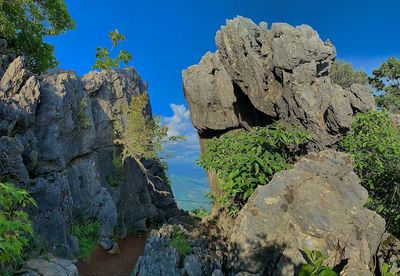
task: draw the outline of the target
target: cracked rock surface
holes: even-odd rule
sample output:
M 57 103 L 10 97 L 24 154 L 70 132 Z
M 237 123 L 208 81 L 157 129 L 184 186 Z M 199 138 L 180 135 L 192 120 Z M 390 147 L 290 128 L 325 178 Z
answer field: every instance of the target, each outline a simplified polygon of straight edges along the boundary
M 149 223 L 165 221 L 178 211 L 170 189 L 163 181 L 165 172 L 160 163 L 150 160 L 143 160 L 147 173 L 143 174 L 143 167 L 130 158 L 125 164 L 126 181 L 118 187 L 111 187 L 106 180 L 112 169 L 112 159 L 118 151 L 113 142 L 114 136 L 114 121 L 123 119 L 120 114 L 122 105 L 130 102 L 134 96 L 146 92 L 147 87 L 133 68 L 89 73 L 82 77 L 77 76 L 73 71 L 55 70 L 39 76 L 31 73 L 25 68 L 23 58 L 15 56 L 6 49 L 6 44 L 0 43 L 0 181 L 9 181 L 29 191 L 38 204 L 37 208 L 29 208 L 35 234 L 40 238 L 36 242 L 38 246 L 44 243 L 48 252 L 59 256 L 68 257 L 78 250 L 75 239 L 70 232 L 72 222 L 84 219 L 94 219 L 100 223 L 100 241 L 102 246 L 109 250 L 113 245 L 112 237 L 115 226 L 123 230 L 145 230 Z M 151 115 L 150 103 L 146 112 Z

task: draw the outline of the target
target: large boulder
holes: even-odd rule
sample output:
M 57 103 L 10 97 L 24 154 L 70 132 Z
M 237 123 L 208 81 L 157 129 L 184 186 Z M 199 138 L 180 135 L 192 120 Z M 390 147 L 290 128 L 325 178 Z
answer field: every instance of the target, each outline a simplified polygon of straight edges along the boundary
M 363 207 L 368 199 L 368 192 L 359 184 L 359 180 L 354 172 L 352 159 L 347 155 L 330 150 L 326 150 L 318 154 L 314 153 L 307 155 L 294 165 L 294 168 L 276 174 L 268 185 L 258 187 L 236 219 L 231 238 L 230 263 L 231 269 L 236 272 L 245 272 L 257 275 L 293 275 L 298 267 L 304 260 L 299 250 L 306 248 L 320 251 L 329 257 L 328 262 L 331 267 L 343 265 L 346 275 L 373 275 L 374 257 L 378 249 L 381 238 L 385 230 L 385 220 L 375 213 Z
M 266 23 L 255 24 L 249 19 L 238 17 L 230 21 L 216 34 L 216 42 L 218 49 L 215 53 L 207 53 L 198 64 L 183 71 L 183 84 L 186 98 L 190 108 L 193 125 L 199 132 L 201 138 L 209 138 L 236 128 L 246 128 L 250 126 L 264 126 L 278 120 L 294 125 L 301 125 L 313 134 L 313 140 L 309 145 L 309 149 L 322 149 L 337 142 L 338 135 L 349 129 L 354 112 L 364 112 L 374 108 L 374 98 L 369 88 L 362 85 L 354 85 L 346 90 L 330 81 L 329 68 L 336 56 L 335 48 L 329 41 L 323 42 L 315 31 L 307 25 L 295 27 L 281 23 L 276 23 L 268 30 Z

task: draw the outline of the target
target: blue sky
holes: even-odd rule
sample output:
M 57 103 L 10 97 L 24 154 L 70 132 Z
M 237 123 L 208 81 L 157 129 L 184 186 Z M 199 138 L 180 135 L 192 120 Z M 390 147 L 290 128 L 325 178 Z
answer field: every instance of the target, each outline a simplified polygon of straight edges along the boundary
M 181 78 L 181 70 L 199 62 L 203 54 L 216 49 L 214 39 L 216 31 L 224 24 L 226 19 L 240 15 L 251 18 L 254 22 L 265 21 L 270 24 L 274 22 L 286 22 L 293 25 L 308 24 L 318 32 L 323 40 L 329 38 L 337 49 L 338 57 L 352 62 L 355 66 L 369 72 L 390 56 L 400 56 L 400 23 L 398 15 L 400 8 L 400 1 L 344 0 L 273 0 L 204 0 L 200 1 L 188 0 L 184 1 L 126 0 L 87 0 L 81 1 L 65 0 L 71 15 L 76 22 L 76 29 L 58 37 L 49 39 L 56 47 L 56 55 L 62 68 L 75 70 L 80 75 L 86 74 L 94 63 L 96 46 L 110 46 L 107 33 L 117 28 L 126 36 L 127 41 L 122 43 L 122 48 L 129 50 L 135 58 L 131 63 L 148 83 L 153 112 L 165 116 L 165 121 L 171 124 L 173 133 L 187 135 L 189 141 L 169 148 L 176 153 L 174 158 L 170 160 L 170 166 L 173 173 L 204 179 L 204 174 L 192 163 L 198 154 L 197 136 L 190 124 L 190 119 L 183 93 Z

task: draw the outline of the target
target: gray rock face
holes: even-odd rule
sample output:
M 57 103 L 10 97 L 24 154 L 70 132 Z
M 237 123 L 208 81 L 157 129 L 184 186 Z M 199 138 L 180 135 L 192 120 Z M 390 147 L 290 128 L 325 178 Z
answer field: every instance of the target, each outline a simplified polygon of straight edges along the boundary
M 112 237 L 115 226 L 131 230 L 136 229 L 145 230 L 148 223 L 152 221 L 162 222 L 175 214 L 177 209 L 171 190 L 162 180 L 164 173 L 162 166 L 153 160 L 146 160 L 147 176 L 143 173 L 143 168 L 133 160 L 126 160 L 125 169 L 127 181 L 118 187 L 111 187 L 107 180 L 112 170 L 112 160 L 119 149 L 114 145 L 114 120 L 121 120 L 121 106 L 130 102 L 133 96 L 146 92 L 146 86 L 133 68 L 100 72 L 92 72 L 80 78 L 74 72 L 58 70 L 40 76 L 34 75 L 25 69 L 23 58 L 19 57 L 12 61 L 13 56 L 5 50 L 0 39 L 0 180 L 13 182 L 19 186 L 27 189 L 37 201 L 39 207 L 30 209 L 34 229 L 46 246 L 48 251 L 57 255 L 70 256 L 76 249 L 76 239 L 70 235 L 70 223 L 83 219 L 94 219 L 100 223 L 100 242 L 107 249 L 113 246 Z
M 24 264 L 24 268 L 16 275 L 27 276 L 79 276 L 78 271 L 75 265 L 71 261 L 64 259 L 54 258 L 49 259 L 51 260 L 38 259 L 34 259 L 30 260 Z
M 134 270 L 131 275 L 134 276 L 140 276 L 161 275 L 165 276 L 170 275 L 182 275 L 178 269 L 179 263 L 179 256 L 176 250 L 169 246 L 169 241 L 164 239 L 155 237 L 151 237 L 146 245 L 144 255 L 140 257 L 136 265 Z
M 363 207 L 368 198 L 367 191 L 359 184 L 359 180 L 353 170 L 353 163 L 350 156 L 330 150 L 317 153 L 310 154 L 301 159 L 293 168 L 275 175 L 268 185 L 258 187 L 238 216 L 231 237 L 230 264 L 233 271 L 252 273 L 258 275 L 294 275 L 296 269 L 304 260 L 299 249 L 307 248 L 320 251 L 329 257 L 328 262 L 332 267 L 348 262 L 344 268 L 345 275 L 372 275 L 373 259 L 385 229 L 385 221 L 378 214 Z
M 203 240 L 194 238 L 190 236 L 188 238 L 191 250 L 187 256 L 182 256 L 178 254 L 177 250 L 170 245 L 170 241 L 174 226 L 165 224 L 157 231 L 152 231 L 151 235 L 148 239 L 145 249 L 144 256 L 139 257 L 139 259 L 131 275 L 134 276 L 150 276 L 154 275 L 177 276 L 190 276 L 213 275 L 223 275 L 221 271 L 221 259 L 215 257 L 207 247 L 207 243 Z M 194 234 L 188 232 L 181 224 L 180 227 L 181 230 L 189 235 Z
M 350 126 L 354 112 L 364 112 L 374 108 L 374 98 L 367 86 L 355 85 L 345 90 L 331 82 L 329 68 L 336 56 L 335 48 L 329 41 L 323 42 L 312 28 L 306 25 L 295 27 L 281 23 L 274 24 L 267 30 L 265 22 L 258 26 L 249 19 L 238 17 L 226 23 L 216 35 L 217 53 L 206 53 L 198 65 L 192 66 L 182 72 L 185 95 L 189 105 L 193 124 L 203 139 L 236 128 L 255 126 L 263 126 L 278 120 L 294 125 L 301 125 L 313 133 L 313 140 L 310 144 L 310 149 L 322 149 L 335 143 L 339 134 L 345 132 Z

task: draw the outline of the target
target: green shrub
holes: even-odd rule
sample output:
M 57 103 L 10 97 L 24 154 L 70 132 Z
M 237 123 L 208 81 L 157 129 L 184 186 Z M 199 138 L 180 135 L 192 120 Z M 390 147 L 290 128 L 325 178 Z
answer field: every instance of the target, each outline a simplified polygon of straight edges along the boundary
M 207 141 L 207 151 L 203 153 L 197 163 L 208 171 L 213 170 L 217 173 L 219 181 L 219 187 L 222 192 L 222 196 L 214 196 L 215 201 L 220 204 L 222 208 L 226 208 L 231 216 L 236 216 L 237 213 L 247 201 L 258 185 L 266 185 L 275 173 L 290 167 L 288 161 L 290 157 L 290 153 L 296 152 L 300 146 L 311 139 L 311 135 L 302 129 L 276 124 L 272 126 L 261 128 L 253 128 L 249 131 L 243 130 L 226 134 L 218 138 L 214 138 Z
M 323 264 L 328 258 L 325 256 L 319 251 L 314 251 L 306 249 L 302 250 L 300 250 L 307 263 L 308 264 L 302 264 L 300 267 L 299 271 L 298 276 L 337 276 L 339 275 L 330 268 L 331 267 L 326 266 Z
M 193 209 L 191 212 L 194 216 L 199 218 L 202 219 L 205 217 L 207 217 L 209 214 L 209 212 L 203 208 L 199 208 L 197 209 Z
M 78 223 L 74 222 L 71 227 L 71 234 L 77 237 L 79 241 L 80 251 L 79 257 L 85 261 L 89 260 L 90 256 L 92 255 L 96 248 L 98 243 L 99 235 L 99 228 L 100 226 L 98 222 L 87 222 L 83 224 Z
M 18 55 L 23 55 L 30 70 L 36 73 L 40 73 L 57 66 L 57 62 L 53 54 L 54 50 L 54 46 L 44 42 L 43 38 L 49 36 L 54 36 L 74 28 L 74 23 L 67 10 L 64 0 L 18 0 L 6 1 L 2 0 L 0 3 L 0 37 L 5 38 L 8 42 L 10 47 L 14 49 Z
M 115 156 L 112 161 L 112 168 L 111 172 L 108 176 L 107 179 L 110 186 L 114 187 L 118 187 L 122 185 L 127 179 L 124 167 L 124 162 L 121 156 Z
M 191 250 L 190 244 L 189 244 L 187 235 L 176 225 L 173 226 L 173 231 L 171 236 L 170 245 L 177 250 L 178 254 L 182 256 L 185 256 L 189 254 Z
M 330 70 L 330 74 L 332 82 L 338 84 L 344 88 L 347 88 L 356 83 L 363 84 L 368 84 L 368 78 L 366 73 L 360 70 L 354 70 L 351 63 L 339 60 L 335 60 L 331 66 Z
M 381 272 L 381 276 L 394 276 L 394 274 L 390 272 L 390 269 L 388 264 L 386 263 L 382 263 L 380 270 Z
M 352 155 L 355 161 L 355 171 L 361 179 L 361 183 L 368 191 L 370 196 L 370 200 L 366 206 L 376 211 L 385 218 L 390 232 L 399 238 L 400 236 L 400 150 L 400 132 L 399 128 L 394 127 L 387 113 L 375 111 L 367 114 L 358 114 L 356 115 L 350 131 L 339 142 L 339 149 Z
M 32 225 L 27 213 L 22 209 L 31 204 L 36 206 L 35 202 L 25 190 L 19 189 L 13 185 L 8 183 L 0 183 L 0 269 L 5 270 L 14 265 L 22 259 L 24 250 L 29 246 L 31 238 L 33 234 Z
M 80 103 L 79 105 L 80 109 L 77 116 L 77 120 L 79 125 L 82 129 L 87 129 L 91 126 L 91 122 L 89 117 L 87 113 L 86 114 L 86 110 L 88 106 L 87 99 L 85 98 L 83 98 Z
M 83 129 L 87 129 L 91 126 L 91 122 L 89 117 L 84 111 L 80 111 L 78 114 L 78 120 L 79 126 Z

